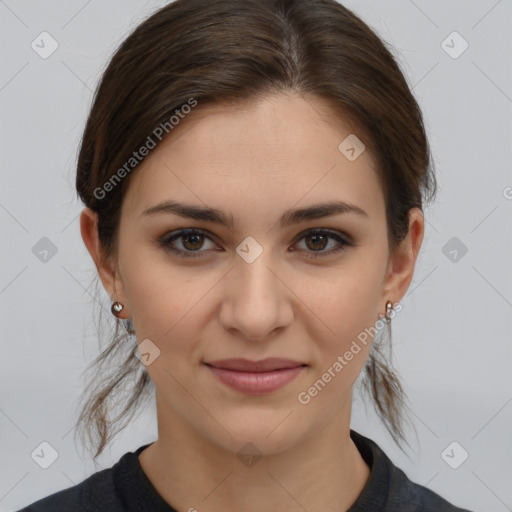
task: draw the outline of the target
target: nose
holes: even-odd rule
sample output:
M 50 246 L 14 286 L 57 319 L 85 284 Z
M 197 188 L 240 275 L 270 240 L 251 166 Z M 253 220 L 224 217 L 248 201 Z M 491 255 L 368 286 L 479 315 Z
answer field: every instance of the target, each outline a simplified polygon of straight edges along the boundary
M 250 341 L 263 341 L 269 339 L 275 332 L 279 332 L 293 321 L 293 294 L 286 284 L 286 280 L 280 267 L 272 260 L 270 251 L 264 251 L 253 263 L 248 263 L 242 258 L 237 256 L 234 262 L 234 267 L 226 277 L 223 300 L 220 313 L 220 320 L 224 328 Z

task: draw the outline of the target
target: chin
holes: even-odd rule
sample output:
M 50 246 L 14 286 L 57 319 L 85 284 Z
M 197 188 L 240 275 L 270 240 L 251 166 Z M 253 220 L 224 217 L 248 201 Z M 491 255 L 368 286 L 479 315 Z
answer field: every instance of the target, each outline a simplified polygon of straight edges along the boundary
M 248 417 L 241 420 L 242 415 L 235 418 L 233 423 L 224 420 L 223 427 L 232 435 L 230 436 L 221 428 L 222 436 L 217 435 L 221 433 L 216 429 L 215 437 L 211 439 L 219 446 L 238 455 L 244 446 L 249 451 L 253 448 L 262 455 L 278 454 L 298 444 L 309 435 L 304 429 L 305 425 L 302 421 L 300 427 L 294 423 L 298 417 L 292 419 L 293 413 L 285 420 L 291 409 L 281 411 L 274 411 L 272 415 L 267 415 L 252 419 Z

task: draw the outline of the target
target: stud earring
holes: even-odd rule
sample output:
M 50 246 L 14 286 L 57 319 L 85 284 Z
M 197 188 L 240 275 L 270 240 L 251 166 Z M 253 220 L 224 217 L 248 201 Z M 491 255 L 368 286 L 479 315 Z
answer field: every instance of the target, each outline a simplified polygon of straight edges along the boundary
M 115 301 L 112 305 L 111 308 L 111 312 L 114 316 L 119 317 L 119 315 L 124 308 L 123 304 L 122 304 L 119 302 Z
M 385 321 L 389 324 L 391 321 L 391 313 L 393 309 L 393 305 L 391 301 L 389 299 L 386 303 Z

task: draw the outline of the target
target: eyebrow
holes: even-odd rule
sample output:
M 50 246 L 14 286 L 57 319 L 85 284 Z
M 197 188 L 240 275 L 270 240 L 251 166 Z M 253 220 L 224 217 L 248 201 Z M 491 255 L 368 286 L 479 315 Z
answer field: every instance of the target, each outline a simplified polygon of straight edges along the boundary
M 233 228 L 233 220 L 220 210 L 214 208 L 182 203 L 170 200 L 158 204 L 143 211 L 141 215 L 143 217 L 151 216 L 157 214 L 172 214 L 187 218 L 220 224 L 231 229 Z M 333 201 L 329 202 L 316 204 L 303 208 L 292 209 L 285 212 L 280 219 L 279 223 L 282 228 L 305 221 L 309 220 L 322 218 L 339 214 L 352 213 L 368 218 L 368 214 L 356 205 L 341 201 Z

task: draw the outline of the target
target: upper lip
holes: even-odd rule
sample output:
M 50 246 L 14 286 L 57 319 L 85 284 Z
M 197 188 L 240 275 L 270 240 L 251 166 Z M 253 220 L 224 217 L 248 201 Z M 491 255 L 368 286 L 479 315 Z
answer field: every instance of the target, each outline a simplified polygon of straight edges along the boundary
M 302 366 L 306 366 L 306 364 L 289 359 L 279 358 L 268 358 L 257 361 L 252 361 L 241 358 L 235 358 L 231 359 L 227 359 L 205 362 L 205 364 L 218 368 L 226 369 L 235 371 L 256 372 L 264 372 L 282 369 L 292 368 Z

